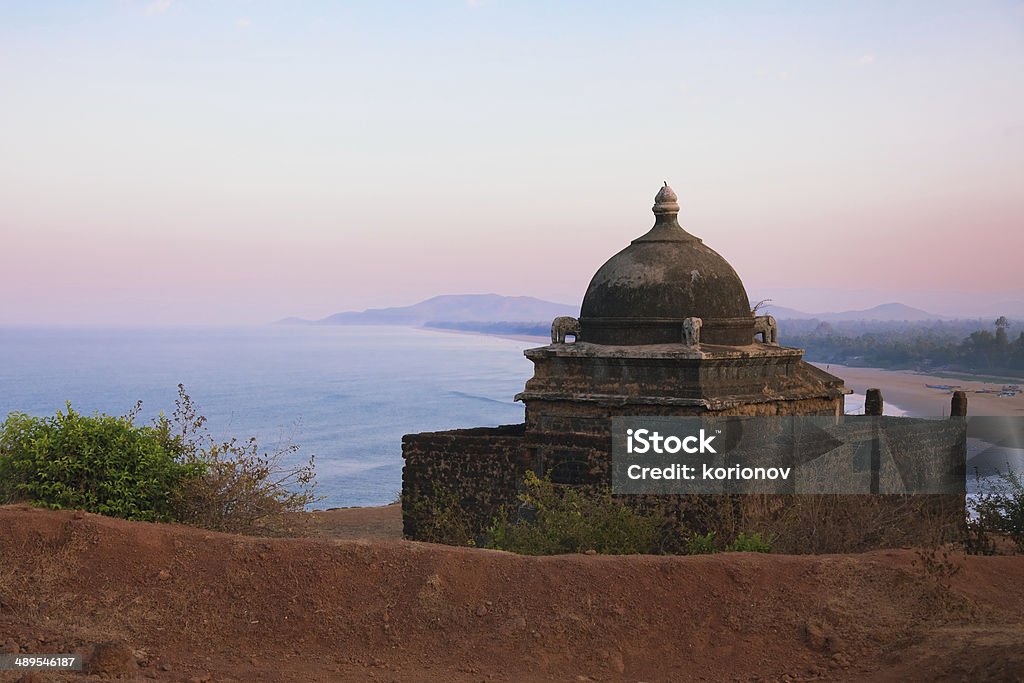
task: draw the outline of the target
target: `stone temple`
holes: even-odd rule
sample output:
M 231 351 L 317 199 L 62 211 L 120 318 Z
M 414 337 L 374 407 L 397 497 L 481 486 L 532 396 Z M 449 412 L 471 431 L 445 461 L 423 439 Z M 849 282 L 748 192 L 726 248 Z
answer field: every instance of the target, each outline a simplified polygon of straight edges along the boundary
M 403 509 L 405 535 L 419 538 L 439 500 L 462 507 L 482 530 L 503 509 L 513 507 L 527 469 L 564 484 L 611 484 L 611 420 L 612 416 L 789 415 L 842 416 L 845 396 L 850 393 L 841 379 L 804 362 L 802 350 L 778 345 L 774 318 L 753 312 L 743 282 L 729 263 L 699 238 L 679 226 L 677 196 L 667 184 L 655 196 L 654 225 L 597 270 L 583 298 L 579 318 L 557 318 L 552 325 L 552 344 L 524 351 L 534 365 L 534 375 L 515 398 L 525 403 L 525 424 L 406 435 L 403 439 Z

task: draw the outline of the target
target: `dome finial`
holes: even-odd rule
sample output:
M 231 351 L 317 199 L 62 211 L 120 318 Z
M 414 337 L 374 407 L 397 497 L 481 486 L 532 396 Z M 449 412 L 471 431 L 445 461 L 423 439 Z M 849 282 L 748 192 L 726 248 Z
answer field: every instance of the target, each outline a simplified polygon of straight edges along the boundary
M 652 210 L 656 215 L 669 214 L 676 214 L 680 211 L 676 193 L 668 185 L 666 180 L 661 188 L 655 198 L 655 203 Z

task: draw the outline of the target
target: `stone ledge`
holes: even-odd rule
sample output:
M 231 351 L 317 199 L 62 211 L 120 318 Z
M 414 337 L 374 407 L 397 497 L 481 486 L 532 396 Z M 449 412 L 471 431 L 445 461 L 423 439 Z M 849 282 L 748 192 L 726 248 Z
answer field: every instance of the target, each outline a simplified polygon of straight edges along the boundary
M 788 392 L 784 395 L 780 394 L 752 395 L 717 398 L 712 399 L 696 398 L 645 396 L 632 396 L 562 392 L 527 391 L 516 394 L 515 400 L 524 402 L 534 400 L 580 402 L 608 406 L 648 405 L 684 406 L 701 407 L 711 410 L 725 409 L 750 404 L 772 403 L 819 398 L 834 399 L 849 392 L 827 387 L 800 393 Z
M 523 350 L 524 355 L 531 359 L 558 357 L 571 358 L 662 359 L 671 360 L 704 360 L 708 361 L 759 358 L 773 359 L 778 358 L 802 358 L 803 349 L 754 343 L 746 346 L 721 346 L 709 344 L 703 344 L 695 348 L 677 344 L 632 345 L 606 345 L 583 342 L 563 344 L 555 344 Z

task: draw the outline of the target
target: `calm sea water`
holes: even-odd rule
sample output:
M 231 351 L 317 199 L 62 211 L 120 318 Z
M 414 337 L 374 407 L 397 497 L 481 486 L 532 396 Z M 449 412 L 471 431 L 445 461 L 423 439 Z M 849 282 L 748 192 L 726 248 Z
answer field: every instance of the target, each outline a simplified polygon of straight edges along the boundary
M 300 447 L 294 462 L 316 455 L 319 507 L 386 504 L 394 500 L 401 488 L 401 436 L 406 433 L 522 422 L 523 406 L 512 401 L 532 373 L 532 364 L 521 354 L 524 348 L 541 344 L 493 337 L 394 327 L 330 326 L 265 326 L 246 328 L 109 329 L 93 328 L 0 328 L 0 417 L 16 410 L 36 415 L 52 415 L 69 401 L 81 413 L 125 414 L 140 399 L 144 403 L 139 422 L 173 410 L 177 384 L 182 382 L 209 422 L 210 432 L 219 439 L 255 436 L 266 450 L 293 443 Z M 1024 450 L 1012 449 L 998 458 L 999 465 L 1024 463 Z M 848 413 L 863 412 L 863 395 L 847 398 Z M 990 443 L 970 443 L 970 456 L 992 448 Z M 902 408 L 886 403 L 886 414 L 904 415 Z
M 69 401 L 79 412 L 125 414 L 138 399 L 144 402 L 139 422 L 173 410 L 178 383 L 183 383 L 218 438 L 255 436 L 266 449 L 292 442 L 300 446 L 296 461 L 316 455 L 319 507 L 386 504 L 394 500 L 401 488 L 401 438 L 404 433 L 522 422 L 523 406 L 512 401 L 532 373 L 532 365 L 522 354 L 522 349 L 540 344 L 500 338 L 393 327 L 349 327 L 265 326 L 246 328 L 130 329 L 68 328 L 37 329 L 0 328 L 0 416 L 15 411 L 51 416 Z

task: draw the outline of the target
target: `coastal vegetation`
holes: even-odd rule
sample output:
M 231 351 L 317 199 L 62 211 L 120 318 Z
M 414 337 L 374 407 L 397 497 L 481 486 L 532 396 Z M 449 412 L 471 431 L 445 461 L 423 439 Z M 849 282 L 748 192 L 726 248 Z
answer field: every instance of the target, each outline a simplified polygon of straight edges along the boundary
M 25 502 L 54 509 L 78 509 L 133 520 L 178 522 L 215 530 L 249 533 L 272 532 L 274 520 L 283 513 L 300 511 L 316 499 L 314 460 L 295 466 L 288 457 L 298 449 L 293 444 L 268 453 L 261 450 L 255 439 L 219 441 L 212 436 L 183 386 L 179 385 L 175 408 L 169 418 L 162 413 L 148 425 L 136 424 L 140 402 L 125 416 L 83 415 L 68 405 L 53 416 L 39 417 L 13 412 L 0 425 L 0 503 Z
M 981 321 L 876 322 L 825 322 L 817 320 L 789 320 L 779 326 L 780 343 L 805 349 L 805 358 L 811 361 L 893 369 L 940 370 L 1024 377 L 1024 328 L 1004 317 L 999 317 L 988 327 Z

